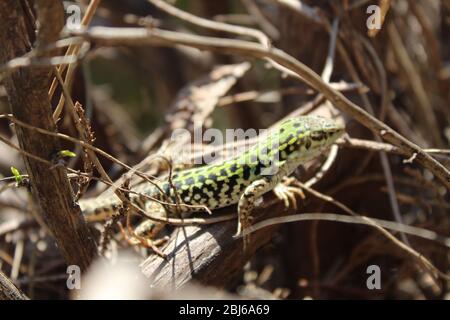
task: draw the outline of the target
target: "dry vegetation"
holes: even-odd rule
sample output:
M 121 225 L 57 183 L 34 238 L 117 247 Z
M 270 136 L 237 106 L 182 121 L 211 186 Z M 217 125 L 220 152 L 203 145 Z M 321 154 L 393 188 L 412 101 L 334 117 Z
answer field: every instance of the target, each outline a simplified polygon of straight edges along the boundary
M 67 21 L 74 18 L 59 1 L 29 0 L 1 0 L 0 11 L 0 299 L 54 298 L 194 298 L 321 299 L 344 298 L 369 299 L 450 299 L 450 105 L 450 0 L 333 0 L 220 0 L 170 1 L 80 0 L 63 4 L 81 7 L 81 28 L 68 28 Z M 270 193 L 254 212 L 258 221 L 270 225 L 253 232 L 248 250 L 242 252 L 242 241 L 231 239 L 237 225 L 234 206 L 209 215 L 199 214 L 188 220 L 174 219 L 162 234 L 169 240 L 156 249 L 167 258 L 163 259 L 147 246 L 129 242 L 133 226 L 144 217 L 127 218 L 127 209 L 114 221 L 86 223 L 75 201 L 81 198 L 94 197 L 110 185 L 127 203 L 128 183 L 156 176 L 181 167 L 180 150 L 193 141 L 183 138 L 171 141 L 171 135 L 176 129 L 199 130 L 210 128 L 269 128 L 282 118 L 304 114 L 319 114 L 345 122 L 348 134 L 330 152 L 296 171 L 294 183 L 306 196 L 288 210 Z M 85 274 L 82 292 L 67 290 L 67 265 L 78 265 Z M 368 266 L 377 265 L 381 271 L 381 290 L 367 290 Z M 368 5 L 379 4 L 381 29 L 367 30 Z M 191 161 L 210 151 L 212 146 L 196 141 Z M 229 144 L 215 152 L 221 157 L 237 146 Z M 10 167 L 19 169 L 13 177 Z

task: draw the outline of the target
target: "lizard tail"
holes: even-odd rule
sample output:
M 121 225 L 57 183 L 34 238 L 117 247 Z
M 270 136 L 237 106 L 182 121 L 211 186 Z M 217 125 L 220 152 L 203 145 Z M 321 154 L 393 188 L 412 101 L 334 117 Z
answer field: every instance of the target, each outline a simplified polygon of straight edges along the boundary
M 81 209 L 83 215 L 88 222 L 104 221 L 110 218 L 119 212 L 121 205 L 120 199 L 115 195 L 113 199 L 109 197 L 107 198 L 87 199 L 83 199 L 79 201 L 79 205 Z

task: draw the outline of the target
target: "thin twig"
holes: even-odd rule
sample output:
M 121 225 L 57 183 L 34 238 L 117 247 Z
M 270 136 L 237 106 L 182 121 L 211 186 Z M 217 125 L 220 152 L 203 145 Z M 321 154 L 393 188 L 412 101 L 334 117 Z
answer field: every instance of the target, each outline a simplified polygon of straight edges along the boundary
M 420 228 L 404 225 L 399 225 L 398 223 L 379 219 L 362 216 L 348 216 L 331 213 L 301 213 L 301 214 L 272 218 L 259 222 L 246 229 L 242 236 L 250 234 L 263 228 L 277 224 L 293 222 L 318 220 L 339 222 L 353 224 L 362 224 L 374 227 L 379 230 L 384 230 L 383 235 L 394 241 L 399 246 L 409 254 L 414 257 L 434 275 L 438 275 L 445 280 L 450 280 L 450 277 L 438 269 L 433 265 L 424 257 L 412 249 L 401 242 L 383 229 L 379 229 L 380 226 L 387 229 L 408 234 L 441 243 L 450 248 L 450 239 L 441 236 L 432 231 L 427 230 Z

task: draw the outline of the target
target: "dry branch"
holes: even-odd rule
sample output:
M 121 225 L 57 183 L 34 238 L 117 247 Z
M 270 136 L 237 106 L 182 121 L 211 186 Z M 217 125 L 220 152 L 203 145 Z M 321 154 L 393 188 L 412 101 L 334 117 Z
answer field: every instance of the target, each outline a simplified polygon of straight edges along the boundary
M 258 231 L 251 235 L 250 242 L 244 253 L 241 239 L 235 240 L 232 236 L 236 230 L 236 220 L 200 226 L 187 226 L 179 228 L 173 232 L 168 244 L 163 251 L 167 256 L 167 261 L 156 255 L 152 255 L 141 264 L 141 268 L 145 276 L 150 278 L 155 287 L 165 287 L 169 286 L 176 289 L 182 287 L 191 280 L 207 285 L 222 287 L 228 287 L 232 286 L 237 274 L 242 271 L 243 267 L 259 248 L 269 241 L 274 233 L 278 230 L 279 226 L 271 226 Z M 272 205 L 253 213 L 258 219 L 275 217 L 284 213 L 280 206 Z

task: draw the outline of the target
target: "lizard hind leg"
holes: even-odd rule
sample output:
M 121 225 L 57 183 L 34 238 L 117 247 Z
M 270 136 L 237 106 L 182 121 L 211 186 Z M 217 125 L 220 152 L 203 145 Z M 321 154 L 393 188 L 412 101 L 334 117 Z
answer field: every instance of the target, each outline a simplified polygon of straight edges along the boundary
M 139 224 L 135 230 L 136 235 L 146 237 L 148 237 L 152 239 L 156 238 L 165 225 L 163 222 L 153 220 L 149 218 Z M 150 215 L 155 216 L 159 218 L 163 218 L 167 216 L 167 214 L 163 206 L 158 203 L 150 201 L 148 201 L 143 205 L 143 210 Z
M 155 253 L 164 258 L 165 254 L 158 248 L 167 241 L 169 237 L 164 237 L 159 239 L 155 239 L 164 227 L 166 225 L 160 221 L 156 221 L 149 219 L 145 219 L 132 231 L 132 235 L 127 239 L 130 244 L 135 245 L 141 245 L 148 248 L 152 249 Z M 145 212 L 155 215 L 159 217 L 165 217 L 166 213 L 164 209 L 161 205 L 154 205 L 157 203 L 149 202 L 144 207 Z

